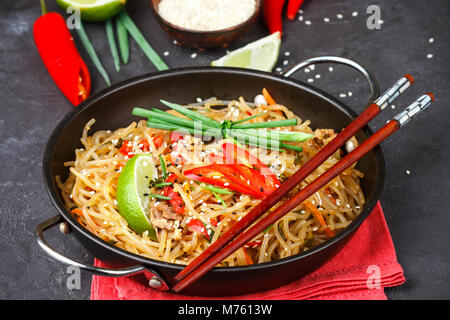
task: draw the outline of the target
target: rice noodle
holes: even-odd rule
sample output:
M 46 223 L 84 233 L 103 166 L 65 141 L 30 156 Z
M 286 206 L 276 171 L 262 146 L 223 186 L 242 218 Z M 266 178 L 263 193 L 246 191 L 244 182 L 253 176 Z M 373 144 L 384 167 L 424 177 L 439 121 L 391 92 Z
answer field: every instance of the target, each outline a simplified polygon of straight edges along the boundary
M 100 130 L 89 136 L 89 131 L 96 121 L 92 118 L 86 124 L 82 132 L 81 140 L 83 148 L 75 150 L 75 159 L 69 159 L 65 164 L 69 169 L 69 175 L 64 183 L 59 176 L 56 181 L 68 209 L 80 208 L 72 213 L 79 222 L 98 237 L 128 251 L 150 258 L 186 265 L 207 248 L 211 243 L 200 234 L 189 232 L 186 222 L 194 218 L 200 219 L 211 232 L 214 241 L 261 201 L 257 198 L 237 193 L 222 196 L 226 206 L 218 203 L 212 192 L 190 182 L 183 174 L 184 170 L 196 167 L 199 163 L 186 163 L 181 167 L 170 164 L 171 154 L 176 148 L 170 148 L 170 132 L 147 127 L 144 120 L 131 123 L 128 127 L 110 131 Z M 181 237 L 177 240 L 172 231 L 156 228 L 158 240 L 151 240 L 146 233 L 141 235 L 131 230 L 126 221 L 118 211 L 116 196 L 117 181 L 120 174 L 120 165 L 128 161 L 118 150 L 124 140 L 134 141 L 147 139 L 158 170 L 161 172 L 158 156 L 163 154 L 168 164 L 167 171 L 179 177 L 173 186 L 185 202 L 186 213 L 179 225 Z M 278 174 L 281 181 L 288 178 L 311 158 L 337 134 L 327 129 L 312 130 L 309 120 L 303 121 L 284 105 L 254 106 L 240 98 L 221 106 L 217 99 L 210 99 L 202 105 L 186 106 L 216 120 L 239 120 L 265 112 L 263 116 L 252 118 L 250 122 L 298 118 L 298 125 L 282 129 L 315 134 L 313 139 L 292 144 L 303 148 L 303 152 L 265 150 L 260 156 L 256 147 L 249 147 L 250 152 L 255 154 Z M 237 266 L 247 264 L 246 253 L 256 264 L 283 258 L 306 250 L 325 241 L 324 229 L 307 208 L 301 205 L 279 220 L 270 228 L 255 238 L 259 245 L 244 247 L 223 261 L 220 266 Z M 337 233 L 349 225 L 362 210 L 365 200 L 359 181 L 364 175 L 353 166 L 340 175 L 308 199 L 320 209 L 329 228 Z M 220 149 L 222 140 L 206 144 L 197 138 L 186 136 L 176 150 L 180 152 L 200 151 L 195 161 L 202 161 L 202 165 L 208 164 L 208 154 Z M 339 150 L 328 159 L 291 192 L 300 190 L 340 160 Z M 166 142 L 157 149 L 151 139 L 157 134 Z M 193 189 L 187 194 L 184 189 L 189 183 Z M 216 227 L 210 220 L 221 218 Z M 220 108 L 210 108 L 219 103 Z M 279 171 L 274 169 L 281 163 Z M 152 193 L 159 191 L 153 188 Z

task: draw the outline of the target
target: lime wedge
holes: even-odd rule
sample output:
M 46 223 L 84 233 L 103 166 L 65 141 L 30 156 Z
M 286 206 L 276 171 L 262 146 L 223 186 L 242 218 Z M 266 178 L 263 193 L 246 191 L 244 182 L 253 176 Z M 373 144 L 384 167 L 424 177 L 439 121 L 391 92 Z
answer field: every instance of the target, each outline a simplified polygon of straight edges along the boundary
M 155 231 L 148 217 L 151 201 L 150 197 L 146 196 L 149 192 L 149 182 L 157 178 L 157 170 L 154 165 L 152 156 L 149 154 L 136 155 L 130 159 L 124 167 L 119 177 L 117 187 L 117 199 L 119 212 L 125 219 L 131 229 L 138 233 L 149 232 L 149 237 L 155 240 L 156 236 Z
M 262 38 L 243 47 L 230 52 L 221 58 L 212 62 L 211 66 L 219 66 L 236 67 L 252 69 L 271 72 L 278 59 L 279 52 L 281 41 L 279 31 L 266 37 Z
M 80 10 L 81 19 L 87 21 L 103 21 L 108 19 L 119 13 L 126 4 L 126 0 L 55 0 L 59 5 L 66 10 L 69 6 Z

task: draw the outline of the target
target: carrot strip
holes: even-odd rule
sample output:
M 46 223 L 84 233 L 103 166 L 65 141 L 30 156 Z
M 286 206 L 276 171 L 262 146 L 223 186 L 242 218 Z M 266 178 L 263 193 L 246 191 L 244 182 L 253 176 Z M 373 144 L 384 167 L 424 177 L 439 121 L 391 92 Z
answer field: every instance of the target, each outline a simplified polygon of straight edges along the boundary
M 245 257 L 245 259 L 248 265 L 254 264 L 253 263 L 253 261 L 249 254 L 247 252 L 245 248 L 242 249 Z
M 266 88 L 263 88 L 262 93 L 266 101 L 269 105 L 275 105 L 276 103 L 275 101 L 269 93 Z
M 303 202 L 303 206 L 304 205 L 311 211 L 314 216 L 322 226 L 326 226 L 327 225 L 325 220 L 321 212 L 308 200 L 307 200 Z M 324 229 L 324 233 L 330 238 L 335 236 L 335 234 L 333 230 L 331 230 L 328 226 Z
M 83 213 L 81 209 L 77 208 L 73 209 L 72 208 L 71 213 L 73 213 L 79 215 L 83 215 Z

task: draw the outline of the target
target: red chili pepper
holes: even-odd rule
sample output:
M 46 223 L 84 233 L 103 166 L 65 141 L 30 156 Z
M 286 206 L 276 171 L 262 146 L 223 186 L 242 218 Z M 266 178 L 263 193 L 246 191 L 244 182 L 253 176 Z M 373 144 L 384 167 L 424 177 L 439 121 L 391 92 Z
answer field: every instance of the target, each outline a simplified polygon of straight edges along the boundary
M 305 0 L 289 0 L 287 11 L 287 18 L 290 20 L 294 20 L 299 9 L 304 1 Z
M 210 236 L 208 233 L 206 228 L 200 220 L 196 219 L 191 219 L 187 224 L 189 230 L 193 232 L 201 234 L 209 241 L 210 241 Z
M 262 245 L 262 240 L 257 240 L 253 242 L 250 242 L 244 245 L 244 247 L 247 247 L 254 248 L 258 247 Z
M 119 149 L 119 153 L 120 153 L 125 156 L 126 156 L 131 159 L 135 154 L 131 151 L 133 151 L 133 143 L 128 140 L 124 140 L 124 141 Z M 148 142 L 146 139 L 142 139 L 138 144 L 139 148 L 144 152 L 148 152 L 150 149 L 150 147 Z
M 237 146 L 232 143 L 223 143 L 222 148 L 223 152 L 226 163 L 233 163 L 242 164 L 248 166 L 252 166 L 257 169 L 258 172 L 245 170 L 247 169 L 240 167 L 241 173 L 244 177 L 244 172 L 249 172 L 245 175 L 252 181 L 252 184 L 262 187 L 264 189 L 263 194 L 269 194 L 277 188 L 279 187 L 280 183 L 278 179 L 268 166 L 267 166 L 255 156 L 246 150 L 241 148 Z
M 280 32 L 280 38 L 282 33 L 282 12 L 285 0 L 264 0 L 263 7 L 263 12 L 266 25 L 271 33 Z
M 233 165 L 217 164 L 212 164 L 212 165 L 190 169 L 185 171 L 184 174 L 189 179 L 206 183 L 230 189 L 244 194 L 248 194 L 260 198 L 264 197 L 264 194 L 254 187 L 248 184 L 246 179 L 245 181 Z
M 176 213 L 184 215 L 185 213 L 185 209 L 184 202 L 179 194 L 176 192 L 174 190 L 171 186 L 165 186 L 162 191 L 162 195 L 173 198 L 172 199 L 167 201 L 169 201 Z M 171 174 L 166 180 L 166 182 L 175 182 L 178 176 L 174 174 Z
M 156 149 L 159 149 L 160 147 L 163 143 L 163 137 L 159 135 L 155 135 L 157 136 L 154 136 L 152 140 L 153 140 L 153 143 Z
M 43 62 L 54 81 L 59 88 L 72 104 L 76 106 L 83 101 L 89 96 L 91 88 L 91 80 L 89 72 L 77 49 L 63 17 L 57 13 L 52 12 L 46 13 L 43 7 L 43 15 L 36 20 L 33 27 L 33 33 L 36 46 Z

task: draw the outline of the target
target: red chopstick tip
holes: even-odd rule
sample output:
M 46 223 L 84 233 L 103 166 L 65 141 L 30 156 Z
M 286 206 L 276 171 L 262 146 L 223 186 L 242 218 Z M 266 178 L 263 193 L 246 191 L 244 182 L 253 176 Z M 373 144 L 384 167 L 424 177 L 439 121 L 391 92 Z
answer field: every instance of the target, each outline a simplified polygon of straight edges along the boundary
M 404 77 L 408 79 L 411 84 L 413 84 L 415 80 L 414 79 L 410 74 L 405 74 Z
M 429 93 L 426 93 L 431 99 L 433 103 L 435 99 L 434 93 L 433 95 L 431 92 L 427 92 Z

